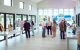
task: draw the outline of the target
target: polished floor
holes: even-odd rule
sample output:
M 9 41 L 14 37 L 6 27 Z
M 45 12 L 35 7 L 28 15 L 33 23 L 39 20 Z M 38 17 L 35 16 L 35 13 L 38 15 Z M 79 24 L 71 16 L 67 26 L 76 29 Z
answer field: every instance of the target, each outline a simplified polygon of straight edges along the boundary
M 67 45 L 67 39 L 63 40 L 61 40 L 59 35 L 59 31 L 57 31 L 57 36 L 54 38 L 50 37 L 52 36 L 47 36 L 46 34 L 46 38 L 42 38 L 41 35 L 41 31 L 39 30 L 37 30 L 34 37 L 33 36 L 29 39 L 26 39 L 25 34 L 15 37 L 11 39 L 8 39 L 8 46 L 5 45 L 5 41 L 0 42 L 0 50 L 68 50 Z M 69 42 L 69 50 L 76 50 L 77 46 L 76 48 L 77 44 L 77 40 L 75 39 L 70 39 Z

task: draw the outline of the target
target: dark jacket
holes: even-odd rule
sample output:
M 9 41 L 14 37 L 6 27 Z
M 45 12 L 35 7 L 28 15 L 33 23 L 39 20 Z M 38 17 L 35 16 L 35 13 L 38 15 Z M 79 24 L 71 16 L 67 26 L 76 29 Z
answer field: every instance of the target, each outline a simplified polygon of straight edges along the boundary
M 61 22 L 59 23 L 60 31 L 64 31 L 64 22 Z
M 24 30 L 26 30 L 30 29 L 30 23 L 26 22 L 25 21 L 23 28 L 24 26 Z
M 64 21 L 64 30 L 66 33 L 67 26 L 66 25 L 66 21 Z

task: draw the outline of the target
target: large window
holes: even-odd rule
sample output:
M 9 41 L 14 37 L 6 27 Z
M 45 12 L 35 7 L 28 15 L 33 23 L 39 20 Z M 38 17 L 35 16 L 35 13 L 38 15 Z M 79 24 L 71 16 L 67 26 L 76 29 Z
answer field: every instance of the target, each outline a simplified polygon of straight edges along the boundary
M 45 16 L 48 15 L 48 10 L 46 9 L 44 9 L 44 14 Z
M 64 9 L 64 15 L 69 15 L 69 9 Z
M 57 16 L 58 14 L 58 9 L 54 9 L 53 12 L 54 16 Z
M 24 2 L 19 2 L 19 8 L 24 9 Z
M 43 15 L 43 10 L 41 9 L 39 9 L 38 13 L 39 11 L 39 15 Z
M 12 0 L 4 0 L 4 5 L 8 6 L 12 6 Z
M 29 11 L 33 10 L 32 9 L 32 5 L 29 5 Z
M 52 9 L 48 9 L 48 15 L 51 16 L 52 16 Z
M 74 9 L 69 9 L 69 15 L 74 16 Z
M 52 9 L 54 10 L 50 9 L 39 9 L 39 12 L 38 10 L 39 15 L 50 16 L 54 15 L 55 16 L 62 14 L 63 15 L 69 15 L 74 16 L 74 9 Z
M 64 14 L 63 9 L 59 9 L 59 14 Z

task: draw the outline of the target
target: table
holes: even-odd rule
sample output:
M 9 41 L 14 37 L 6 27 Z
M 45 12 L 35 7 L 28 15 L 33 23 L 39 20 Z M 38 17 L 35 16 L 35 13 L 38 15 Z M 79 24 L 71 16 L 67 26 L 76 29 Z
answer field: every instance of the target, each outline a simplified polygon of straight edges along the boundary
M 72 39 L 77 39 L 77 35 L 69 35 L 71 36 L 67 36 L 67 50 L 71 50 L 69 48 L 69 40 Z

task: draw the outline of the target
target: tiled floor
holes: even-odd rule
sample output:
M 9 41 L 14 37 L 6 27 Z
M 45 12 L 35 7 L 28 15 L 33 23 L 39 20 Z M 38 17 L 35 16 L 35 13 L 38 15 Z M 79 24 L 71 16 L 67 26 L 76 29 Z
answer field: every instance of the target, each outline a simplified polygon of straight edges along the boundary
M 59 35 L 59 31 L 57 31 L 57 36 L 54 38 L 53 38 L 50 36 L 46 36 L 46 38 L 42 38 L 40 32 L 41 34 L 41 31 L 37 31 L 35 37 L 31 37 L 30 39 L 26 39 L 25 36 L 25 34 L 23 35 L 18 36 L 11 39 L 8 39 L 8 44 L 7 48 L 5 45 L 5 41 L 1 42 L 0 43 L 0 50 L 68 50 L 67 47 L 67 40 L 65 39 L 66 40 L 61 40 Z M 70 50 L 75 50 L 76 46 L 76 39 L 74 40 L 75 39 L 71 40 L 69 41 L 70 43 L 69 47 L 70 45 Z M 75 46 L 74 44 L 75 42 Z M 38 33 L 38 34 L 37 35 L 37 33 Z

